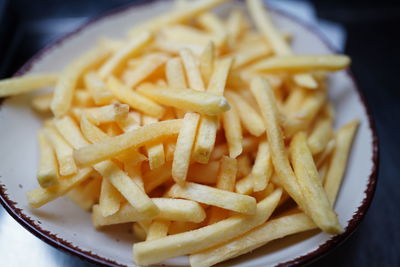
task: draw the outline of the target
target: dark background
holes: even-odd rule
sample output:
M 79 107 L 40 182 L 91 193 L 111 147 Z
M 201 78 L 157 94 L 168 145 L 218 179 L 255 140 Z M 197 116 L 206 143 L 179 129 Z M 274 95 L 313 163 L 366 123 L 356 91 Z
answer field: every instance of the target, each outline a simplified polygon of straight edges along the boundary
M 353 60 L 351 68 L 355 75 L 371 109 L 380 139 L 380 164 L 377 190 L 371 206 L 359 228 L 346 242 L 322 259 L 312 264 L 312 266 L 400 266 L 400 194 L 399 166 L 396 155 L 399 149 L 400 129 L 398 125 L 400 113 L 400 88 L 399 84 L 400 74 L 400 1 L 389 1 L 385 0 L 375 1 L 330 1 L 312 0 L 319 18 L 342 24 L 347 31 L 347 40 L 345 51 Z M 28 59 L 42 47 L 91 18 L 115 7 L 138 1 L 118 0 L 34 0 L 0 0 L 0 78 L 7 77 L 11 75 Z M 60 266 L 91 266 L 92 265 L 60 252 Z

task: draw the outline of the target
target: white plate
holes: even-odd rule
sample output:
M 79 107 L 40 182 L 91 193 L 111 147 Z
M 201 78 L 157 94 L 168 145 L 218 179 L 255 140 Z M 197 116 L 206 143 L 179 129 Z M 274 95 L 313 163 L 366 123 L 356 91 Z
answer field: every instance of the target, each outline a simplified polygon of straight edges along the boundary
M 5 99 L 0 110 L 0 185 L 0 200 L 8 212 L 22 225 L 38 237 L 50 244 L 95 263 L 116 266 L 135 266 L 131 259 L 133 238 L 127 229 L 112 228 L 104 232 L 95 231 L 91 225 L 90 214 L 81 210 L 66 198 L 61 198 L 37 210 L 29 209 L 25 195 L 26 191 L 37 187 L 36 174 L 38 152 L 36 133 L 41 126 L 42 120 L 28 107 L 31 94 Z M 376 181 L 377 159 L 377 140 L 364 102 L 350 73 L 342 71 L 331 76 L 330 97 L 336 108 L 336 125 L 341 125 L 355 118 L 360 119 L 361 123 L 356 136 L 348 167 L 336 205 L 336 209 L 341 223 L 346 227 L 346 233 L 333 237 L 323 233 L 312 233 L 274 242 L 252 253 L 226 263 L 230 266 L 252 267 L 257 266 L 289 265 L 308 262 L 325 253 L 342 241 L 356 228 L 367 209 L 372 198 Z M 47 47 L 22 67 L 18 74 L 47 72 L 61 70 L 66 63 L 93 45 L 100 36 L 123 37 L 125 32 L 136 23 L 156 15 L 170 6 L 170 1 L 154 1 L 146 4 L 138 4 L 112 12 L 89 23 Z M 302 54 L 325 54 L 334 52 L 314 29 L 281 12 L 273 11 L 272 16 L 279 27 L 294 34 L 293 46 L 295 51 Z M 173 265 L 184 265 L 188 263 L 187 257 L 181 257 L 164 262 Z M 225 12 L 229 5 L 225 5 L 221 10 Z

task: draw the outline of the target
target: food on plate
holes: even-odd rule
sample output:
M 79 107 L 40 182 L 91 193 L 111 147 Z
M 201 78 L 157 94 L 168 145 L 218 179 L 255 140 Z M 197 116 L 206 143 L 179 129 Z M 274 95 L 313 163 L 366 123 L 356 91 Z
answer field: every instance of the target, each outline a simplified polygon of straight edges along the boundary
M 65 69 L 57 74 L 42 73 L 0 80 L 0 96 L 11 96 L 53 86 L 53 91 L 32 95 L 32 107 L 36 112 L 52 114 L 38 134 L 40 158 L 37 174 L 38 188 L 27 192 L 28 203 L 35 209 L 66 194 L 80 207 L 91 212 L 93 225 L 100 231 L 106 226 L 130 223 L 135 237 L 143 241 L 133 244 L 133 260 L 139 265 L 155 264 L 176 256 L 189 255 L 191 266 L 206 267 L 242 255 L 279 238 L 317 228 L 329 234 L 340 234 L 344 230 L 333 208 L 345 171 L 358 121 L 354 120 L 334 131 L 334 108 L 328 97 L 328 72 L 345 69 L 351 62 L 346 55 L 295 55 L 290 45 L 290 38 L 275 26 L 261 0 L 246 0 L 247 10 L 234 7 L 226 17 L 217 15 L 211 9 L 227 0 L 180 1 L 169 11 L 134 27 L 125 39 L 104 38 L 70 62 L 65 62 Z

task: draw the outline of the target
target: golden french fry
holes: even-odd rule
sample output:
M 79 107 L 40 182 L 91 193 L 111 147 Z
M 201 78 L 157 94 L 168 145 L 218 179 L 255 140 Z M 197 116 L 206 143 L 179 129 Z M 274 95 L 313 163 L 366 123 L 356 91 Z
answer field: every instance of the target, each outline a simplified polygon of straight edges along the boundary
M 180 56 L 183 63 L 183 64 L 188 82 L 189 87 L 195 90 L 200 91 L 205 91 L 205 87 L 202 78 L 200 70 L 198 66 L 195 58 L 192 52 L 188 49 L 182 49 L 180 52 Z
M 159 118 L 163 116 L 165 109 L 153 101 L 147 98 L 142 95 L 135 92 L 124 85 L 117 79 L 113 76 L 109 76 L 107 80 L 107 87 L 119 101 L 127 104 L 134 109 L 141 111 L 145 114 Z
M 295 74 L 293 77 L 294 82 L 300 86 L 311 89 L 315 89 L 318 87 L 318 83 L 317 82 L 313 77 L 312 75 L 305 73 L 298 73 L 300 74 Z
M 181 126 L 181 120 L 170 120 L 168 121 L 159 122 L 147 125 L 127 133 L 93 144 L 77 150 L 74 153 L 74 157 L 77 163 L 77 164 L 86 166 L 94 164 L 106 159 L 110 158 L 127 151 L 132 148 L 137 147 L 164 137 L 178 134 Z
M 324 188 L 328 196 L 328 198 L 332 206 L 334 205 L 336 197 L 338 192 L 345 172 L 348 158 L 353 139 L 359 123 L 357 120 L 355 120 L 341 127 L 336 134 L 335 141 L 335 148 L 331 157 L 328 171 L 325 179 Z
M 96 125 L 115 122 L 119 120 L 123 120 L 127 117 L 129 110 L 129 106 L 125 104 L 121 104 L 117 102 L 117 103 L 99 107 L 87 108 L 81 109 L 83 110 L 79 113 L 86 115 L 86 117 Z
M 53 186 L 57 184 L 59 178 L 57 161 L 52 147 L 46 138 L 45 134 L 42 129 L 38 134 L 38 139 L 40 152 L 40 156 L 39 165 L 37 173 L 37 180 L 41 187 L 45 188 Z
M 104 216 L 109 216 L 116 213 L 120 208 L 120 205 L 123 200 L 123 198 L 117 189 L 110 183 L 108 179 L 102 179 L 101 189 L 99 201 L 98 206 L 99 210 L 103 217 Z
M 300 87 L 293 87 L 291 91 L 284 104 L 283 108 L 284 114 L 288 117 L 293 115 L 299 108 L 303 102 L 306 97 L 306 90 Z
M 198 124 L 200 116 L 195 113 L 186 113 L 182 123 L 182 126 L 179 133 L 176 144 L 172 166 L 172 176 L 176 183 L 181 184 L 181 185 L 185 182 L 188 171 L 193 146 L 195 139 Z
M 27 196 L 28 202 L 30 206 L 34 208 L 38 208 L 55 199 L 65 194 L 74 187 L 78 185 L 84 181 L 89 178 L 93 171 L 91 167 L 78 170 L 77 174 L 67 177 L 60 177 L 59 182 L 57 185 L 51 187 L 51 190 L 45 189 L 41 187 L 27 192 Z
M 94 205 L 98 202 L 100 190 L 101 182 L 102 178 L 93 178 L 91 179 L 90 179 L 77 186 L 68 192 L 67 195 L 71 200 L 81 208 L 86 211 L 90 211 L 93 205 Z
M 235 158 L 241 154 L 243 150 L 242 141 L 243 138 L 242 133 L 242 129 L 240 123 L 240 119 L 237 111 L 235 107 L 232 107 L 230 110 L 222 114 L 222 120 L 226 139 L 228 144 L 229 154 L 230 157 Z
M 166 220 L 161 220 L 157 219 L 152 222 L 150 226 L 147 234 L 146 241 L 156 240 L 157 239 L 167 236 L 168 232 L 168 229 L 171 222 Z
M 277 72 L 282 71 L 294 73 L 319 70 L 334 71 L 343 69 L 347 67 L 350 63 L 350 57 L 343 55 L 292 55 L 286 56 L 272 57 L 256 63 L 249 68 L 249 70 L 254 71 Z
M 58 119 L 55 120 L 55 125 L 58 131 L 68 142 L 73 148 L 78 149 L 87 145 L 89 145 L 89 143 L 83 136 L 79 128 L 73 119 L 69 116 L 65 116 L 65 117 Z
M 154 53 L 145 57 L 139 66 L 138 66 L 132 71 L 130 76 L 127 78 L 126 82 L 127 86 L 131 88 L 137 86 L 140 82 L 144 80 L 161 67 L 169 58 L 169 56 L 163 53 Z
M 100 105 L 108 104 L 111 102 L 112 98 L 112 93 L 107 90 L 106 86 L 102 80 L 100 78 L 96 72 L 92 71 L 84 75 L 84 79 L 85 85 L 92 97 L 95 103 L 95 104 Z
M 344 231 L 339 222 L 336 214 L 331 207 L 329 200 L 323 188 L 321 180 L 317 169 L 313 160 L 311 152 L 307 145 L 306 136 L 304 132 L 298 132 L 293 138 L 290 145 L 290 153 L 291 161 L 298 183 L 308 207 L 309 207 L 310 215 L 315 224 L 324 231 L 335 235 Z
M 140 265 L 148 265 L 162 261 L 169 258 L 192 253 L 223 243 L 242 234 L 263 223 L 269 218 L 277 205 L 281 196 L 282 191 L 279 189 L 257 205 L 257 211 L 254 216 L 236 215 L 208 226 L 203 227 L 196 230 L 174 235 L 167 236 L 153 241 L 147 241 L 134 244 L 133 249 L 133 257 L 136 263 Z
M 256 159 L 251 172 L 251 176 L 253 179 L 254 188 L 254 192 L 258 192 L 263 190 L 267 187 L 268 183 L 273 171 L 269 146 L 267 142 L 265 141 L 259 143 Z
M 136 129 L 140 127 L 141 123 L 141 114 L 133 111 L 128 113 L 126 118 L 123 118 L 116 121 L 116 122 L 121 129 L 125 132 L 131 131 Z
M 150 168 L 151 170 L 156 169 L 163 165 L 165 162 L 165 158 L 164 147 L 162 143 L 154 143 L 146 145 L 147 154 L 149 161 Z M 143 116 L 143 123 L 144 125 L 148 125 L 152 123 L 156 123 L 158 120 L 154 118 L 146 116 Z
M 313 155 L 315 155 L 321 153 L 324 149 L 332 137 L 333 129 L 331 121 L 327 118 L 320 118 L 316 123 L 313 130 L 308 138 L 308 145 Z
M 243 22 L 244 20 L 244 16 L 240 9 L 235 9 L 230 12 L 230 13 L 227 20 L 226 25 L 228 33 L 228 38 L 229 46 L 232 47 L 235 45 L 239 37 L 243 32 L 245 30 L 244 27 L 246 27 Z
M 193 201 L 180 199 L 156 198 L 152 198 L 151 201 L 155 204 L 159 211 L 159 213 L 152 217 L 146 216 L 142 213 L 138 212 L 137 210 L 127 203 L 122 206 L 115 214 L 108 216 L 102 216 L 97 204 L 93 208 L 92 219 L 93 223 L 96 228 L 103 226 L 131 222 L 141 221 L 151 219 L 159 219 L 179 221 L 190 222 L 200 222 L 204 220 L 206 215 L 203 208 L 197 203 Z
M 264 123 L 261 117 L 253 107 L 248 103 L 239 95 L 231 91 L 227 91 L 225 94 L 230 102 L 235 106 L 237 110 L 241 110 L 238 113 L 242 123 L 244 127 L 248 131 L 255 136 L 259 136 L 265 132 L 265 128 Z
M 279 178 L 281 184 L 285 190 L 296 202 L 303 210 L 307 208 L 305 203 L 295 176 L 289 162 L 286 152 L 282 134 L 280 129 L 279 120 L 279 116 L 273 91 L 269 86 L 267 82 L 261 78 L 254 78 L 251 83 L 251 87 L 250 88 L 257 102 L 262 114 L 266 128 L 267 135 L 274 169 Z M 304 211 L 308 214 L 307 210 Z
M 251 197 L 218 189 L 212 187 L 189 182 L 187 182 L 183 188 L 177 184 L 176 184 L 169 189 L 168 195 L 175 198 L 184 198 L 196 201 L 200 203 L 208 204 L 226 209 L 235 211 L 241 213 L 250 214 L 254 214 L 256 209 L 255 199 Z
M 249 195 L 253 193 L 254 185 L 254 180 L 252 175 L 250 174 L 241 179 L 236 183 L 235 190 L 237 193 L 245 195 Z
M 44 127 L 44 133 L 47 139 L 51 144 L 55 152 L 59 168 L 60 175 L 65 176 L 71 175 L 77 173 L 78 170 L 73 156 L 73 149 L 56 130 L 52 127 Z
M 54 74 L 36 74 L 33 75 L 4 79 L 0 81 L 0 97 L 4 97 L 16 95 L 44 88 L 55 85 L 58 80 L 58 76 Z
M 199 66 L 202 77 L 202 81 L 203 80 L 205 85 L 208 85 L 210 79 L 213 72 L 215 52 L 214 50 L 214 46 L 213 42 L 208 42 L 208 43 L 201 55 L 199 61 Z
M 99 76 L 103 79 L 110 75 L 115 74 L 122 65 L 130 58 L 139 53 L 142 49 L 146 47 L 152 39 L 150 32 L 144 31 L 131 40 L 127 43 L 120 49 L 111 56 L 101 67 L 98 72 Z
M 187 88 L 186 80 L 185 75 L 180 58 L 172 58 L 167 61 L 165 69 L 166 77 L 168 84 L 169 87 L 179 89 L 183 89 Z
M 170 88 L 166 89 L 150 88 L 144 88 L 142 87 L 138 89 L 139 93 L 151 99 L 160 104 L 177 108 L 185 110 L 189 110 L 203 114 L 208 115 L 217 115 L 225 111 L 229 110 L 230 106 L 224 97 L 215 95 L 208 93 L 194 90 L 190 89 L 176 89 Z
M 298 214 L 289 215 L 271 220 L 261 226 L 250 231 L 241 236 L 226 243 L 191 255 L 190 258 L 190 264 L 194 267 L 208 267 L 223 261 L 242 255 L 266 244 L 271 241 L 293 234 L 306 231 L 311 230 L 316 228 L 315 224 L 303 213 L 296 213 Z
M 90 50 L 75 60 L 66 67 L 61 74 L 54 89 L 54 93 L 51 105 L 51 109 L 53 113 L 56 117 L 60 117 L 66 114 L 69 110 L 71 106 L 73 98 L 74 91 L 78 80 L 84 72 L 94 67 L 106 59 L 109 55 L 109 51 L 105 50 L 101 48 L 96 48 L 91 50 Z
M 266 43 L 257 43 L 246 49 L 240 50 L 237 52 L 233 53 L 235 60 L 233 66 L 233 70 L 236 70 L 245 66 L 255 61 L 268 56 L 271 55 L 272 51 L 269 47 L 264 44 Z
M 331 139 L 327 144 L 323 151 L 317 156 L 316 161 L 317 167 L 319 167 L 326 162 L 329 157 L 332 153 L 335 147 L 335 139 Z
M 187 43 L 191 43 L 204 46 L 214 37 L 210 34 L 190 26 L 182 25 L 173 25 L 175 26 L 167 27 L 161 30 L 161 34 L 164 38 L 168 40 Z

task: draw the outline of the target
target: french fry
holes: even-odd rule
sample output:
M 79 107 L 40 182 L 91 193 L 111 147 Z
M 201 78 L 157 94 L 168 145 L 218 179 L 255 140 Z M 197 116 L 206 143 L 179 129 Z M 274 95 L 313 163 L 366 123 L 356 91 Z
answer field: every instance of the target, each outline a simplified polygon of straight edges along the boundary
M 133 227 L 132 227 L 133 229 L 132 230 L 135 237 L 142 241 L 146 240 L 147 234 L 145 230 L 136 222 L 137 223 L 133 223 Z
M 237 110 L 241 110 L 241 112 L 238 112 L 240 118 L 243 126 L 248 131 L 255 136 L 259 136 L 265 132 L 265 128 L 264 123 L 261 117 L 253 107 L 248 103 L 239 95 L 231 91 L 228 91 L 225 93 L 228 100 L 235 106 Z
M 55 85 L 58 80 L 58 76 L 54 74 L 37 74 L 35 75 L 31 75 L 27 76 L 4 79 L 0 81 L 0 97 L 4 97 L 16 95 L 33 91 Z
M 51 105 L 51 109 L 53 113 L 56 117 L 60 117 L 66 114 L 70 109 L 73 98 L 74 91 L 79 78 L 84 74 L 84 72 L 94 67 L 99 64 L 106 59 L 109 55 L 109 51 L 105 50 L 101 48 L 97 48 L 90 50 L 75 60 L 66 67 L 61 74 L 54 89 L 54 93 Z
M 167 236 L 168 232 L 168 229 L 171 222 L 166 220 L 159 220 L 157 219 L 152 222 L 150 226 L 147 234 L 146 241 L 156 240 L 157 239 Z
M 317 82 L 313 77 L 312 75 L 305 73 L 300 73 L 293 76 L 293 79 L 297 85 L 310 89 L 315 89 L 318 87 L 318 83 Z
M 133 111 L 128 113 L 126 118 L 120 119 L 115 122 L 119 125 L 118 126 L 125 132 L 128 132 L 136 129 L 140 127 L 141 125 L 141 114 Z
M 94 164 L 106 159 L 114 157 L 127 151 L 132 148 L 138 147 L 152 141 L 155 141 L 164 137 L 178 134 L 181 126 L 181 120 L 171 120 L 150 124 L 129 132 L 123 134 L 85 147 L 75 151 L 74 153 L 74 157 L 78 165 L 86 166 Z
M 101 189 L 99 201 L 98 206 L 99 210 L 103 217 L 104 216 L 109 216 L 116 213 L 120 208 L 120 205 L 123 200 L 123 198 L 117 189 L 110 183 L 108 179 L 102 179 Z
M 157 38 L 154 44 L 154 47 L 158 50 L 175 55 L 179 55 L 182 50 L 184 49 L 188 49 L 194 54 L 197 56 L 201 54 L 205 47 L 197 44 L 180 42 L 175 41 L 167 40 L 164 38 L 158 37 L 160 38 Z
M 272 89 L 269 86 L 266 81 L 261 78 L 254 78 L 251 83 L 251 87 L 250 88 L 257 102 L 262 114 L 266 128 L 267 135 L 274 169 L 278 176 L 281 184 L 285 190 L 308 215 L 308 208 L 305 203 L 295 176 L 291 167 L 286 153 L 282 135 L 279 124 L 278 113 L 276 103 Z
M 139 93 L 151 99 L 160 104 L 177 108 L 185 110 L 189 110 L 203 114 L 208 115 L 217 115 L 225 111 L 229 110 L 230 106 L 224 97 L 215 95 L 208 93 L 194 90 L 190 89 L 174 89 L 170 88 L 166 89 L 150 88 L 144 88 L 142 87 L 138 89 Z
M 253 65 L 248 69 L 251 71 L 263 71 L 271 73 L 272 72 L 278 72 L 282 71 L 294 73 L 300 73 L 308 71 L 324 70 L 329 71 L 333 71 L 340 70 L 346 68 L 350 63 L 350 58 L 344 55 L 306 55 L 308 56 L 300 55 L 291 55 L 287 56 L 272 57 L 264 60 Z
M 225 136 L 228 144 L 229 154 L 230 157 L 235 158 L 241 154 L 243 150 L 242 141 L 243 138 L 242 133 L 242 129 L 240 123 L 240 119 L 237 111 L 235 107 L 232 107 L 230 110 L 222 114 L 222 119 L 223 125 L 225 132 Z
M 186 76 L 188 80 L 188 84 L 190 88 L 199 91 L 205 91 L 205 88 L 204 83 L 202 79 L 202 75 L 198 66 L 195 58 L 192 52 L 188 49 L 182 49 L 180 52 L 180 56 L 185 70 Z
M 297 181 L 307 204 L 310 208 L 310 215 L 315 224 L 324 231 L 334 235 L 344 231 L 339 222 L 336 214 L 331 207 L 329 200 L 323 188 L 319 174 L 313 160 L 311 152 L 307 145 L 306 136 L 304 132 L 298 132 L 293 138 L 290 145 L 290 155 L 293 168 L 297 178 Z
M 300 87 L 293 87 L 291 91 L 284 104 L 283 107 L 284 114 L 288 117 L 293 115 L 299 108 L 303 102 L 306 96 L 306 90 Z
M 263 190 L 267 187 L 268 183 L 273 171 L 269 146 L 267 142 L 264 141 L 259 143 L 257 154 L 251 173 L 253 180 L 254 188 L 254 192 L 258 192 Z
M 194 150 L 193 156 L 196 161 L 200 163 L 207 163 L 215 144 L 215 139 L 218 126 L 218 118 L 215 116 L 203 116 L 200 122 L 199 128 L 195 145 Z M 227 80 L 233 61 L 230 57 L 219 62 L 218 62 L 208 84 L 207 92 L 214 95 L 221 96 L 223 95 Z
M 169 87 L 179 89 L 183 89 L 187 88 L 186 80 L 185 75 L 180 58 L 172 58 L 167 61 L 166 66 L 165 73 L 166 71 L 166 77 L 168 84 Z
M 98 71 L 99 76 L 103 79 L 110 75 L 115 74 L 122 65 L 130 58 L 138 54 L 141 50 L 147 46 L 152 39 L 150 32 L 144 31 L 135 37 L 127 43 L 119 50 L 112 55 L 101 67 Z
M 194 16 L 198 15 L 226 1 L 227 0 L 205 0 L 201 1 L 191 4 L 188 8 L 180 9 L 176 9 L 170 12 L 152 19 L 135 27 L 129 31 L 129 36 L 134 37 L 139 33 L 145 31 L 156 31 L 168 25 L 175 24 L 186 21 Z
M 303 213 L 296 213 L 296 214 L 284 216 L 276 219 L 271 220 L 261 226 L 254 229 L 238 238 L 232 240 L 226 243 L 191 255 L 190 258 L 190 264 L 194 267 L 208 267 L 223 261 L 242 255 L 266 244 L 271 241 L 293 234 L 306 231 L 311 230 L 316 228 L 315 224 Z
M 269 47 L 264 44 L 266 43 L 260 43 L 258 44 L 252 45 L 252 47 L 244 50 L 238 50 L 240 51 L 234 53 L 235 61 L 232 68 L 234 70 L 236 70 L 250 64 L 255 61 L 268 56 L 271 55 L 272 51 Z
M 145 57 L 139 66 L 138 66 L 132 71 L 130 76 L 127 78 L 126 83 L 128 87 L 132 88 L 136 86 L 160 68 L 169 58 L 169 56 L 163 53 L 154 53 Z
M 59 168 L 60 175 L 65 176 L 71 175 L 77 173 L 78 170 L 73 156 L 73 149 L 56 130 L 52 127 L 46 127 L 44 130 L 44 134 L 51 144 L 55 152 Z
M 82 109 L 82 110 L 81 114 L 85 114 L 89 120 L 93 122 L 96 125 L 115 122 L 119 120 L 123 120 L 127 117 L 129 110 L 129 106 L 125 104 L 116 103 L 108 105 L 99 107 L 87 108 Z
M 315 155 L 321 153 L 324 149 L 330 140 L 332 136 L 333 129 L 332 124 L 330 120 L 326 118 L 320 118 L 316 123 L 313 130 L 308 138 L 308 145 L 313 155 Z
M 97 73 L 93 71 L 91 71 L 84 76 L 84 79 L 85 85 L 92 97 L 96 105 L 103 105 L 108 104 L 111 102 L 112 98 L 112 94 L 111 92 L 107 90 L 105 83 L 101 80 Z
M 256 209 L 255 203 L 256 203 L 254 198 L 218 189 L 212 187 L 189 182 L 187 182 L 183 188 L 177 184 L 176 184 L 169 189 L 168 195 L 174 198 L 184 198 L 196 201 L 202 203 L 211 205 L 245 214 L 254 214 Z
M 150 144 L 146 145 L 147 154 L 149 161 L 150 168 L 151 170 L 156 169 L 163 165 L 165 162 L 165 156 L 163 143 L 154 143 Z M 144 125 L 148 125 L 154 123 L 156 123 L 158 120 L 154 118 L 146 116 L 143 116 L 143 123 Z
M 217 161 L 210 161 L 206 164 L 204 164 L 194 163 L 190 165 L 187 177 L 187 180 L 197 183 L 208 184 L 216 184 L 217 180 L 217 176 L 220 165 L 221 164 Z
M 355 120 L 341 127 L 336 134 L 335 141 L 336 139 L 335 145 L 336 143 L 330 162 L 329 168 L 325 179 L 324 188 L 327 194 L 329 200 L 332 206 L 334 205 L 335 201 L 337 195 L 345 172 L 350 149 L 352 144 L 353 139 L 359 123 L 357 120 Z
M 161 30 L 161 35 L 168 40 L 187 43 L 192 43 L 204 46 L 214 37 L 208 33 L 205 32 L 190 26 L 182 25 L 173 25 L 175 26 L 168 27 Z
M 89 145 L 89 142 L 85 139 L 81 133 L 79 128 L 76 124 L 74 120 L 69 116 L 65 116 L 65 117 L 58 119 L 56 119 L 54 124 L 58 131 L 68 142 L 73 148 L 78 149 L 87 145 Z
M 50 111 L 50 106 L 53 95 L 52 93 L 46 93 L 48 94 L 43 94 L 35 96 L 34 97 L 32 100 L 31 105 L 34 110 L 41 113 L 45 113 Z
M 228 34 L 228 42 L 230 47 L 233 47 L 236 42 L 245 29 L 244 28 L 245 26 L 243 22 L 244 20 L 244 16 L 242 12 L 238 9 L 235 9 L 230 12 L 226 24 L 226 26 Z
M 257 202 L 259 202 L 261 201 L 269 195 L 274 191 L 275 187 L 272 183 L 269 183 L 267 187 L 263 190 L 262 191 L 254 192 L 252 194 L 253 197 L 256 198 Z M 284 194 L 281 198 L 280 203 L 279 202 L 278 207 L 282 201 L 285 197 Z
M 152 198 L 151 201 L 155 204 L 159 211 L 160 212 L 150 219 L 159 219 L 189 222 L 200 222 L 204 220 L 206 215 L 204 209 L 197 203 L 193 201 L 180 199 L 158 198 Z M 93 209 L 92 220 L 96 228 L 107 225 L 117 224 L 129 222 L 141 221 L 149 219 L 151 218 L 139 212 L 127 203 L 121 207 L 119 211 L 112 215 L 108 216 L 102 216 L 97 205 Z
M 181 185 L 185 182 L 190 162 L 193 144 L 194 144 L 197 128 L 200 116 L 195 113 L 186 113 L 182 123 L 182 126 L 179 133 L 176 144 L 172 166 L 172 176 L 176 183 Z
M 249 195 L 253 193 L 254 185 L 254 180 L 252 175 L 250 174 L 241 179 L 236 183 L 235 190 L 238 193 L 244 195 Z
M 42 188 L 47 188 L 58 184 L 58 180 L 59 178 L 57 161 L 52 147 L 46 138 L 45 134 L 42 129 L 38 134 L 39 147 L 40 153 L 39 167 L 37 173 L 37 178 L 38 182 Z
M 323 151 L 318 155 L 315 161 L 316 161 L 317 168 L 318 167 L 319 167 L 326 162 L 329 157 L 332 153 L 335 147 L 335 139 L 331 139 L 327 144 Z
M 92 97 L 87 91 L 83 89 L 78 89 L 80 90 L 75 90 L 74 94 L 73 101 L 72 105 L 78 107 L 91 107 L 95 105 L 94 101 L 93 101 Z
M 91 168 L 85 168 L 78 170 L 77 174 L 67 177 L 60 177 L 59 182 L 57 185 L 51 187 L 51 190 L 42 188 L 41 187 L 27 192 L 27 196 L 28 202 L 30 206 L 34 208 L 38 208 L 59 197 L 65 194 L 70 190 L 84 181 L 92 175 L 93 169 Z
M 169 180 L 172 180 L 171 172 L 172 166 L 171 162 L 168 162 L 163 165 L 157 169 L 151 170 L 145 173 L 144 172 L 143 178 L 145 190 L 146 194 L 151 192 L 157 187 Z
M 124 85 L 117 79 L 113 76 L 109 76 L 107 80 L 107 87 L 119 101 L 127 104 L 134 109 L 142 112 L 145 114 L 159 118 L 163 116 L 165 109 L 153 101 L 147 98 L 142 95 L 135 92 Z
M 207 86 L 213 72 L 215 52 L 214 50 L 214 46 L 213 42 L 209 42 L 202 53 L 199 60 L 199 66 L 203 82 Z
M 77 186 L 68 192 L 67 195 L 70 199 L 82 209 L 86 211 L 90 211 L 93 205 L 94 205 L 98 202 L 100 191 L 101 182 L 102 178 L 92 178 L 84 182 L 78 186 Z
M 132 164 L 128 162 L 124 162 L 124 170 L 128 175 L 142 190 L 143 191 L 145 191 L 144 184 L 142 176 L 141 165 L 140 163 L 136 165 Z
M 149 265 L 173 257 L 193 253 L 225 242 L 242 234 L 263 223 L 267 220 L 274 210 L 279 201 L 282 192 L 279 188 L 271 195 L 257 205 L 257 211 L 254 216 L 236 215 L 208 226 L 203 227 L 196 230 L 161 238 L 157 240 L 142 242 L 134 244 L 133 251 L 133 257 L 136 263 L 140 265 Z

